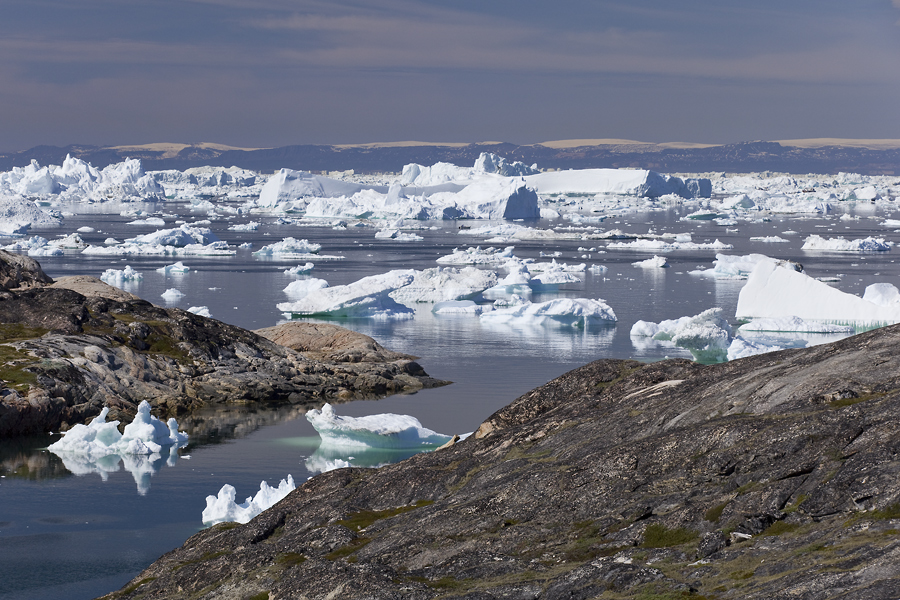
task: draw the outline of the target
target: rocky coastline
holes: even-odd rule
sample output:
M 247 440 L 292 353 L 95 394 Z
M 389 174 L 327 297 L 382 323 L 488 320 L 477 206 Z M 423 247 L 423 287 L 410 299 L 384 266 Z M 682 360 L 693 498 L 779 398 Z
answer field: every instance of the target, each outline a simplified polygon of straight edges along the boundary
M 900 597 L 900 345 L 900 326 L 892 326 L 813 348 L 772 353 L 707 367 L 679 359 L 650 364 L 604 359 L 572 371 L 519 398 L 487 419 L 473 436 L 442 449 L 377 469 L 344 468 L 318 475 L 246 525 L 223 523 L 198 533 L 107 598 L 268 598 L 467 598 L 648 598 L 884 599 Z
M 234 404 L 319 406 L 323 403 L 379 397 L 447 384 L 428 376 L 412 356 L 387 351 L 369 337 L 332 325 L 288 323 L 256 333 L 181 310 L 161 308 L 91 277 L 67 277 L 54 282 L 33 259 L 0 250 L 0 438 L 63 430 L 88 421 L 109 405 L 111 419 L 130 422 L 140 401 L 147 400 L 158 417 L 179 417 L 209 406 Z

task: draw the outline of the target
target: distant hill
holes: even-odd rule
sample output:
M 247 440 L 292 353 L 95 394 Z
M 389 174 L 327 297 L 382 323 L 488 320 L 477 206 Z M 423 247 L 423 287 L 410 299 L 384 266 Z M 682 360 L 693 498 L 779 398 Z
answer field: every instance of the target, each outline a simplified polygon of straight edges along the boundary
M 214 144 L 151 144 L 140 146 L 105 147 L 74 145 L 65 147 L 39 146 L 24 151 L 0 155 L 0 170 L 27 165 L 33 159 L 42 164 L 60 164 L 68 153 L 101 168 L 129 158 L 140 158 L 145 170 L 184 169 L 200 166 L 236 166 L 266 172 L 284 168 L 320 172 L 352 169 L 359 173 L 400 171 L 404 165 L 413 162 L 428 165 L 441 161 L 470 166 L 481 152 L 490 152 L 529 164 L 537 163 L 541 169 L 642 168 L 665 172 L 739 172 L 770 171 L 800 174 L 850 172 L 872 175 L 900 175 L 900 143 L 896 140 L 857 140 L 819 139 L 776 142 L 753 141 L 722 145 L 683 144 L 679 143 L 658 144 L 619 140 L 568 140 L 531 145 L 491 142 L 472 144 L 433 144 L 420 142 L 350 145 L 298 145 L 261 149 L 243 149 Z

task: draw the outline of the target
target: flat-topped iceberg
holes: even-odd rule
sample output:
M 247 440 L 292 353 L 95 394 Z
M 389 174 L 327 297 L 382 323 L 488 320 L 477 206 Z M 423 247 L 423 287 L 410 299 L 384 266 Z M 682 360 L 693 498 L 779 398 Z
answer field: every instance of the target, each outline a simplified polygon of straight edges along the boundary
M 289 255 L 293 258 L 293 255 L 302 255 L 318 253 L 321 249 L 321 245 L 316 243 L 312 243 L 305 239 L 298 240 L 292 237 L 287 237 L 278 242 L 264 246 L 253 253 L 256 256 L 266 256 Z
M 736 312 L 737 318 L 767 318 L 790 317 L 830 322 L 876 326 L 900 322 L 900 302 L 877 303 L 895 297 L 893 292 L 888 293 L 884 284 L 880 284 L 871 292 L 867 292 L 868 299 L 843 292 L 804 274 L 766 262 L 760 262 L 750 275 L 746 284 L 740 291 Z
M 414 277 L 410 283 L 389 293 L 390 297 L 403 304 L 427 302 L 438 302 L 465 299 L 475 295 L 496 284 L 498 278 L 494 272 L 473 267 L 466 267 L 459 269 L 451 267 L 439 267 L 416 271 Z
M 235 503 L 236 491 L 232 485 L 225 483 L 216 496 L 206 496 L 206 507 L 203 511 L 201 517 L 203 523 L 208 526 L 222 522 L 237 522 L 242 524 L 246 523 L 284 498 L 297 487 L 290 473 L 286 479 L 282 479 L 277 488 L 270 487 L 266 481 L 261 482 L 259 490 L 254 497 L 249 497 L 241 504 Z
M 305 297 L 294 302 L 279 303 L 276 308 L 294 317 L 319 316 L 346 318 L 402 319 L 412 318 L 414 314 L 413 310 L 396 302 L 389 294 L 393 291 L 410 284 L 413 280 L 416 272 L 412 269 L 391 271 L 384 274 L 365 277 L 353 283 L 310 291 Z
M 479 246 L 461 249 L 455 248 L 451 254 L 440 257 L 435 261 L 439 264 L 450 265 L 499 265 L 507 262 L 510 258 L 514 258 L 512 252 L 515 248 L 511 246 L 502 249 L 490 247 L 483 249 Z
M 481 315 L 481 320 L 493 323 L 515 323 L 519 322 L 540 325 L 551 324 L 585 328 L 594 325 L 605 325 L 614 323 L 617 319 L 613 309 L 601 299 L 571 298 L 560 298 L 540 303 L 526 302 L 513 306 L 499 307 L 494 310 Z
M 548 172 L 524 177 L 526 183 L 540 194 L 612 194 L 654 198 L 671 194 L 686 198 L 703 197 L 711 197 L 711 183 L 709 179 L 693 179 L 685 180 L 647 170 L 617 169 L 583 169 Z
M 660 252 L 665 252 L 681 250 L 729 250 L 734 248 L 733 245 L 721 242 L 717 238 L 714 242 L 708 243 L 698 243 L 690 241 L 673 241 L 669 242 L 659 239 L 639 239 L 629 242 L 610 242 L 606 248 L 613 249 L 638 250 Z
M 90 245 L 81 252 L 86 255 L 127 256 L 228 256 L 236 254 L 235 250 L 231 249 L 225 241 L 218 241 L 207 244 L 191 244 L 181 247 L 157 244 L 135 243 L 128 243 L 106 246 L 98 246 Z
M 828 239 L 817 235 L 810 235 L 805 241 L 801 249 L 806 250 L 831 251 L 842 252 L 862 252 L 889 251 L 893 243 L 882 238 L 869 237 L 862 239 L 848 240 L 842 237 Z
M 125 243 L 169 246 L 178 247 L 184 247 L 197 244 L 202 245 L 208 245 L 221 240 L 208 228 L 202 227 L 193 227 L 187 224 L 183 224 L 178 228 L 159 230 L 152 233 L 141 235 L 134 238 L 127 239 Z
M 142 400 L 132 423 L 126 425 L 122 434 L 118 429 L 119 421 L 105 422 L 110 408 L 104 407 L 99 415 L 86 425 L 78 424 L 68 431 L 64 433 L 64 437 L 47 448 L 54 452 L 66 452 L 80 454 L 90 457 L 97 457 L 115 454 L 128 454 L 147 455 L 159 452 L 164 446 L 183 445 L 189 440 L 187 434 L 178 431 L 178 422 L 172 417 L 165 423 L 150 414 L 150 404 Z
M 416 418 L 407 415 L 387 414 L 380 414 L 362 417 L 343 417 L 336 414 L 331 404 L 325 404 L 321 410 L 312 409 L 306 413 L 306 417 L 322 438 L 322 446 L 340 447 L 414 449 L 426 449 L 435 448 L 449 441 L 451 436 L 438 433 L 424 427 Z
M 688 272 L 689 274 L 710 277 L 717 279 L 733 279 L 740 280 L 747 279 L 756 266 L 763 262 L 802 272 L 802 266 L 796 262 L 772 258 L 762 254 L 754 254 L 734 256 L 734 255 L 717 254 L 712 269 L 699 269 Z

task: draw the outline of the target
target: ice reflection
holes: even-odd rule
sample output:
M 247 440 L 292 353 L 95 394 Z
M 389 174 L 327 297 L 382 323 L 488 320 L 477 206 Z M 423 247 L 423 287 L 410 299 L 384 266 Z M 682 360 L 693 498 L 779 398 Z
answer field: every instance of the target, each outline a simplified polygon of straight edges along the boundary
M 319 446 L 314 453 L 304 461 L 304 465 L 311 475 L 315 475 L 324 472 L 348 466 L 370 468 L 374 468 L 398 462 L 423 451 L 415 449 L 363 448 L 353 448 L 326 446 Z
M 179 457 L 176 447 L 167 446 L 158 451 L 148 455 L 139 455 L 123 453 L 117 453 L 99 457 L 93 457 L 83 454 L 57 450 L 50 450 L 62 460 L 65 467 L 72 473 L 81 476 L 98 473 L 103 481 L 107 481 L 109 474 L 120 470 L 120 462 L 126 471 L 131 473 L 137 485 L 139 495 L 146 495 L 150 489 L 151 477 L 159 471 L 164 464 L 170 467 L 174 467 Z

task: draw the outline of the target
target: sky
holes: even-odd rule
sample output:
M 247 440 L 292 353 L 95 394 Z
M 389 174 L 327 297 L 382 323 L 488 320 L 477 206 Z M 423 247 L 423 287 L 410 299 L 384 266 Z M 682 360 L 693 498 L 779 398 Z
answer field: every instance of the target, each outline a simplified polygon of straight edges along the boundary
M 655 142 L 731 143 L 741 141 L 828 137 L 857 138 L 900 138 L 900 0 L 556 0 L 355 1 L 237 0 L 0 0 L 0 151 L 18 151 L 42 144 L 128 145 L 161 142 L 211 142 L 240 147 L 272 147 L 296 144 L 345 144 L 415 140 L 437 142 L 502 141 L 523 144 L 565 139 L 619 138 Z

